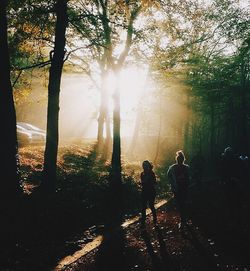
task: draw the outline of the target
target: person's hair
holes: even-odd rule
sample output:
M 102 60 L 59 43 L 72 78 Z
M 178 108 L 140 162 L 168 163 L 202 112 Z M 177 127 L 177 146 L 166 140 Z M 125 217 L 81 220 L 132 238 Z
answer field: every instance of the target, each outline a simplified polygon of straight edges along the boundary
M 144 161 L 143 161 L 142 165 L 143 169 L 147 168 L 151 170 L 153 169 L 153 165 L 147 160 L 146 160 Z
M 175 159 L 178 164 L 183 164 L 185 160 L 185 156 L 183 151 L 181 150 L 180 150 L 176 152 L 176 156 Z

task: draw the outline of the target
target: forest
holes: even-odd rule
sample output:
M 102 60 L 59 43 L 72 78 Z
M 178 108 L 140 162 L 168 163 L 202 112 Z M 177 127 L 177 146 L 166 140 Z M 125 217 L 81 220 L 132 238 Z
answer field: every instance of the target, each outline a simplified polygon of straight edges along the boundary
M 0 116 L 2 123 L 0 138 L 2 155 L 0 165 L 1 185 L 1 200 L 0 270 L 45 270 L 91 270 L 123 271 L 130 270 L 249 270 L 250 192 L 250 65 L 250 4 L 247 0 L 33 0 L 0 0 Z M 178 150 L 183 150 L 189 169 L 189 182 L 186 205 L 189 220 L 187 229 L 180 231 L 177 227 L 181 214 L 168 172 Z M 149 214 L 146 219 L 147 223 L 146 231 L 141 229 L 143 183 L 142 179 L 143 161 L 149 161 L 156 176 L 157 227 Z M 235 159 L 231 164 L 222 164 L 228 150 Z M 227 187 L 227 178 L 233 181 Z M 88 246 L 94 246 L 88 252 Z

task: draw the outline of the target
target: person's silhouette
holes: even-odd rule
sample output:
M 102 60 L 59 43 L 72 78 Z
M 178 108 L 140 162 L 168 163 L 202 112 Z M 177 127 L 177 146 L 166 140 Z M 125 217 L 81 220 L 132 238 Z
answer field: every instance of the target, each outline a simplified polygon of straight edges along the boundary
M 152 212 L 154 225 L 155 224 L 157 223 L 157 218 L 156 211 L 154 205 L 156 194 L 155 186 L 157 182 L 156 183 L 156 178 L 155 173 L 154 173 L 152 164 L 147 160 L 146 160 L 142 163 L 143 171 L 142 173 L 141 171 L 141 183 L 142 191 L 141 195 L 142 199 L 142 210 L 141 225 L 144 229 L 145 225 L 147 204 L 150 208 Z
M 186 164 L 184 164 L 185 160 L 184 152 L 180 150 L 176 152 L 176 158 L 175 156 L 176 163 L 170 166 L 168 170 L 167 175 L 170 181 L 172 192 L 173 192 L 175 201 L 176 201 L 177 207 L 180 213 L 181 223 L 180 221 L 179 227 L 182 228 L 186 223 L 186 204 L 187 196 L 189 181 L 189 166 Z

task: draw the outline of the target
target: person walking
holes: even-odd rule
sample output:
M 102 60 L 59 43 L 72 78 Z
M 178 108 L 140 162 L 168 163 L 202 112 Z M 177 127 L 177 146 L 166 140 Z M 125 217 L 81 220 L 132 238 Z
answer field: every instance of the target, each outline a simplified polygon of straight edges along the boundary
M 180 214 L 180 219 L 179 228 L 181 229 L 185 226 L 187 217 L 186 212 L 186 204 L 188 192 L 189 180 L 189 165 L 185 164 L 184 165 L 185 159 L 184 151 L 180 150 L 176 152 L 176 158 L 175 156 L 176 163 L 170 166 L 168 170 L 167 175 L 170 181 L 171 187 L 172 192 L 173 192 L 177 207 Z
M 143 171 L 140 176 L 141 182 L 141 186 L 142 190 L 141 194 L 142 202 L 142 208 L 141 225 L 143 229 L 145 226 L 147 205 L 148 205 L 152 212 L 153 217 L 153 221 L 156 226 L 157 222 L 157 219 L 156 210 L 154 206 L 156 194 L 156 190 L 155 188 L 157 181 L 156 183 L 156 178 L 155 174 L 153 170 L 153 166 L 148 160 L 144 160 L 142 164 Z

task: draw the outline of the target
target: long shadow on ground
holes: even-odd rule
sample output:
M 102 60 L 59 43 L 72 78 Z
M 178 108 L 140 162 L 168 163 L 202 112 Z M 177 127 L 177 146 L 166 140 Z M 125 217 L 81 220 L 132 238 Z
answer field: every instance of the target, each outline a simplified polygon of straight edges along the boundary
M 166 248 L 166 245 L 163 238 L 162 232 L 158 226 L 156 226 L 155 229 L 157 234 L 157 238 L 159 243 L 159 247 L 160 255 L 159 257 L 155 251 L 154 252 L 154 248 L 152 245 L 150 234 L 149 232 L 145 231 L 142 232 L 142 237 L 144 241 L 147 248 L 148 253 L 150 256 L 154 270 L 160 270 L 158 271 L 165 270 L 175 270 L 175 268 L 174 264 L 169 255 Z
M 249 246 L 250 242 L 249 237 L 249 227 L 250 223 L 249 214 L 249 208 L 250 204 L 249 197 L 244 196 L 242 192 L 242 204 L 239 209 L 239 216 L 242 221 L 234 220 L 230 209 L 227 204 L 223 188 L 217 180 L 210 180 L 212 181 L 203 183 L 201 187 L 193 187 L 190 192 L 189 213 L 194 224 L 199 227 L 199 231 L 205 236 L 207 237 L 208 242 L 212 244 L 216 252 L 214 252 L 215 257 L 209 255 L 210 260 L 206 262 L 212 266 L 214 266 L 214 257 L 216 259 L 218 270 L 227 270 L 231 268 L 234 270 L 240 270 L 249 267 Z M 202 248 L 199 248 L 199 243 L 194 231 L 190 227 L 189 231 L 192 238 L 192 243 L 202 252 Z M 208 256 L 205 252 L 204 251 L 204 256 Z M 214 269 L 209 270 L 217 270 L 213 267 Z

